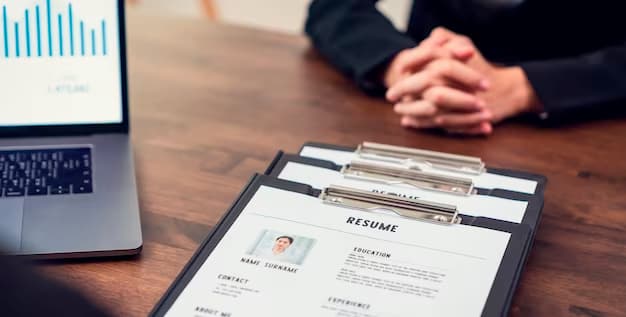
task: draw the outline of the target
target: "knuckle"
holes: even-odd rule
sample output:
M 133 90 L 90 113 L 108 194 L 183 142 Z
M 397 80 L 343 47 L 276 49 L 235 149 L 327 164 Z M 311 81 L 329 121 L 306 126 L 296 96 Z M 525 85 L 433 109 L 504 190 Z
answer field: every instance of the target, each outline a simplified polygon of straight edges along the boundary
M 428 59 L 433 59 L 437 57 L 437 53 L 438 51 L 437 47 L 428 47 L 424 49 L 424 57 Z
M 441 72 L 443 60 L 436 60 L 431 63 L 430 63 L 426 69 L 426 70 L 430 76 L 435 76 L 439 74 Z
M 439 26 L 435 28 L 434 28 L 432 32 L 430 33 L 434 36 L 439 37 L 446 37 L 453 36 L 456 34 L 445 27 Z
M 406 61 L 410 57 L 412 50 L 413 49 L 405 49 L 398 53 L 398 55 L 397 55 L 399 60 Z
M 410 63 L 410 57 L 411 53 L 410 50 L 402 50 L 404 51 L 399 52 L 396 56 L 392 61 L 390 65 L 392 69 L 396 71 L 400 71 L 409 61 Z
M 424 110 L 425 115 L 430 117 L 434 116 L 437 112 L 437 111 L 436 107 L 430 104 L 428 104 L 425 108 L 425 112 Z
M 446 58 L 450 55 L 448 53 L 449 51 L 450 50 L 444 47 L 435 47 L 430 51 L 431 59 L 435 60 L 436 59 Z
M 434 59 L 433 56 L 434 58 L 433 48 L 425 45 L 426 46 L 420 47 L 421 48 L 417 51 L 416 51 L 412 58 L 415 62 L 422 64 Z
M 441 60 L 437 66 L 438 73 L 441 75 L 447 75 L 451 73 L 453 68 L 452 63 L 448 60 Z
M 403 125 L 406 126 L 411 127 L 415 127 L 415 125 L 417 122 L 417 120 L 413 117 L 409 115 L 404 115 L 401 120 Z
M 419 74 L 425 81 L 429 83 L 433 81 L 435 79 L 436 75 L 436 71 L 432 68 L 429 68 L 422 70 Z
M 433 35 L 441 35 L 446 33 L 446 29 L 440 26 L 439 26 L 435 28 L 434 28 L 431 33 Z
M 460 35 L 462 36 L 459 36 L 459 41 L 466 44 L 472 44 L 472 40 L 468 37 L 464 35 Z
M 442 91 L 438 90 L 435 90 L 433 98 L 434 102 L 434 103 L 439 104 L 443 103 L 445 98 L 445 97 Z
M 433 87 L 425 92 L 424 97 L 426 99 L 436 104 L 442 103 L 443 99 L 443 92 L 437 87 Z

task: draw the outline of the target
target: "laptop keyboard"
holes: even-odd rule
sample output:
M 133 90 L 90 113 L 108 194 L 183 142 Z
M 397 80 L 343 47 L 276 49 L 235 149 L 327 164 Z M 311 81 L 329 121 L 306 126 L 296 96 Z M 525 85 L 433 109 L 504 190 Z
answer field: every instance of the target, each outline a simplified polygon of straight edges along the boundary
M 93 192 L 91 150 L 90 148 L 73 148 L 69 149 L 8 150 L 0 150 L 0 197 L 14 197 L 51 195 L 84 194 Z

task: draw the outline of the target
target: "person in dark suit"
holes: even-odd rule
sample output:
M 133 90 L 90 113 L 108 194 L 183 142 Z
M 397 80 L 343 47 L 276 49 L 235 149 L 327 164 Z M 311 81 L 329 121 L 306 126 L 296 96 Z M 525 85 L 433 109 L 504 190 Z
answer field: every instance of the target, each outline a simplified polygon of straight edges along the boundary
M 449 132 L 465 134 L 492 134 L 493 124 L 505 119 L 527 113 L 539 114 L 541 118 L 562 118 L 582 110 L 596 112 L 626 105 L 626 21 L 623 17 L 623 6 L 620 1 L 599 0 L 594 2 L 575 0 L 414 0 L 407 32 L 400 32 L 376 9 L 376 0 L 313 0 L 305 28 L 315 47 L 329 60 L 367 92 L 377 94 L 386 93 L 386 98 L 395 105 L 393 110 L 400 115 L 402 126 L 418 128 L 442 128 Z

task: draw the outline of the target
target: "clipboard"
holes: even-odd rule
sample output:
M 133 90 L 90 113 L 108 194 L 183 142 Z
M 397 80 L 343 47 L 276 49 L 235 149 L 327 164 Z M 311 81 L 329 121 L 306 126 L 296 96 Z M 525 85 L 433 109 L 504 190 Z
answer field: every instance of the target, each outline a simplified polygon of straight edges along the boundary
M 336 171 L 342 174 L 345 178 L 368 182 L 382 183 L 388 185 L 402 184 L 407 183 L 403 180 L 407 176 L 412 176 L 420 181 L 411 182 L 412 186 L 424 190 L 433 190 L 451 195 L 460 195 L 464 196 L 477 195 L 527 202 L 525 213 L 520 223 L 529 225 L 534 232 L 538 226 L 541 219 L 544 201 L 542 195 L 533 195 L 505 190 L 487 190 L 475 189 L 471 181 L 457 179 L 445 177 L 438 177 L 434 179 L 427 178 L 432 175 L 426 174 L 425 178 L 420 179 L 421 174 L 416 171 L 406 171 L 411 174 L 402 173 L 398 175 L 393 174 L 397 171 L 402 172 L 400 169 L 391 169 L 389 174 L 384 173 L 389 171 L 384 167 L 364 164 L 357 169 L 351 170 L 352 164 L 341 166 L 330 161 L 322 160 L 290 154 L 279 151 L 264 173 L 277 179 L 288 163 L 292 162 Z M 358 173 L 367 177 L 363 178 L 353 175 L 353 173 Z M 369 167 L 373 168 L 372 173 L 367 173 Z M 452 190 L 456 188 L 461 188 L 460 192 Z M 381 168 L 384 171 L 376 171 Z M 378 177 L 384 177 L 379 179 L 374 179 Z
M 164 316 L 169 310 L 208 258 L 250 201 L 261 187 L 265 186 L 332 201 L 334 197 L 346 197 L 358 200 L 360 195 L 364 195 L 372 203 L 371 199 L 377 198 L 374 194 L 363 192 L 359 194 L 340 188 L 317 190 L 307 185 L 277 179 L 264 175 L 254 175 L 233 204 L 206 238 L 153 309 L 149 316 Z M 437 222 L 449 222 L 507 232 L 511 234 L 487 298 L 482 310 L 482 316 L 507 316 L 513 296 L 518 283 L 530 241 L 531 229 L 526 225 L 521 225 L 477 217 L 465 217 L 460 219 L 456 213 L 452 213 L 442 205 L 440 214 L 430 220 Z M 399 203 L 416 204 L 420 203 L 407 199 L 399 199 Z M 379 195 L 379 199 L 390 199 Z
M 501 196 L 505 196 L 515 193 L 524 193 L 530 195 L 543 195 L 547 181 L 546 176 L 520 171 L 488 167 L 480 158 L 402 147 L 368 142 L 364 142 L 356 147 L 336 145 L 316 142 L 306 142 L 298 152 L 301 156 L 307 156 L 319 159 L 332 160 L 326 157 L 307 155 L 305 150 L 314 148 L 318 149 L 354 153 L 350 157 L 363 159 L 381 163 L 390 163 L 402 165 L 406 168 L 419 168 L 418 164 L 426 165 L 434 171 L 446 174 L 463 175 L 476 180 L 488 175 L 501 176 L 508 178 L 535 182 L 534 190 L 515 190 L 509 186 L 509 188 L 478 188 L 478 193 L 486 194 L 492 191 L 499 191 Z M 345 165 L 351 160 L 347 159 L 342 162 L 335 161 L 336 164 Z

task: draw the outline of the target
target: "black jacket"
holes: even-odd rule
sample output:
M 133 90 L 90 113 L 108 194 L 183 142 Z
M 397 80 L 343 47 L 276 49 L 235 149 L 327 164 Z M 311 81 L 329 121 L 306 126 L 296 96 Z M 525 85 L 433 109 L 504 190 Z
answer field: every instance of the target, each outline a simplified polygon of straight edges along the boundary
M 499 63 L 522 66 L 548 113 L 572 112 L 589 106 L 600 107 L 612 107 L 621 103 L 626 107 L 626 21 L 622 1 L 616 0 L 583 1 L 579 0 L 527 0 L 517 8 L 496 12 L 485 18 L 479 11 L 468 7 L 469 0 L 414 0 L 407 33 L 398 30 L 375 8 L 376 0 L 314 0 L 310 7 L 305 29 L 318 50 L 343 72 L 350 76 L 365 90 L 372 93 L 384 91 L 380 83 L 373 81 L 373 74 L 387 65 L 393 56 L 401 50 L 413 47 L 426 38 L 433 28 L 442 26 L 470 37 L 488 60 Z

